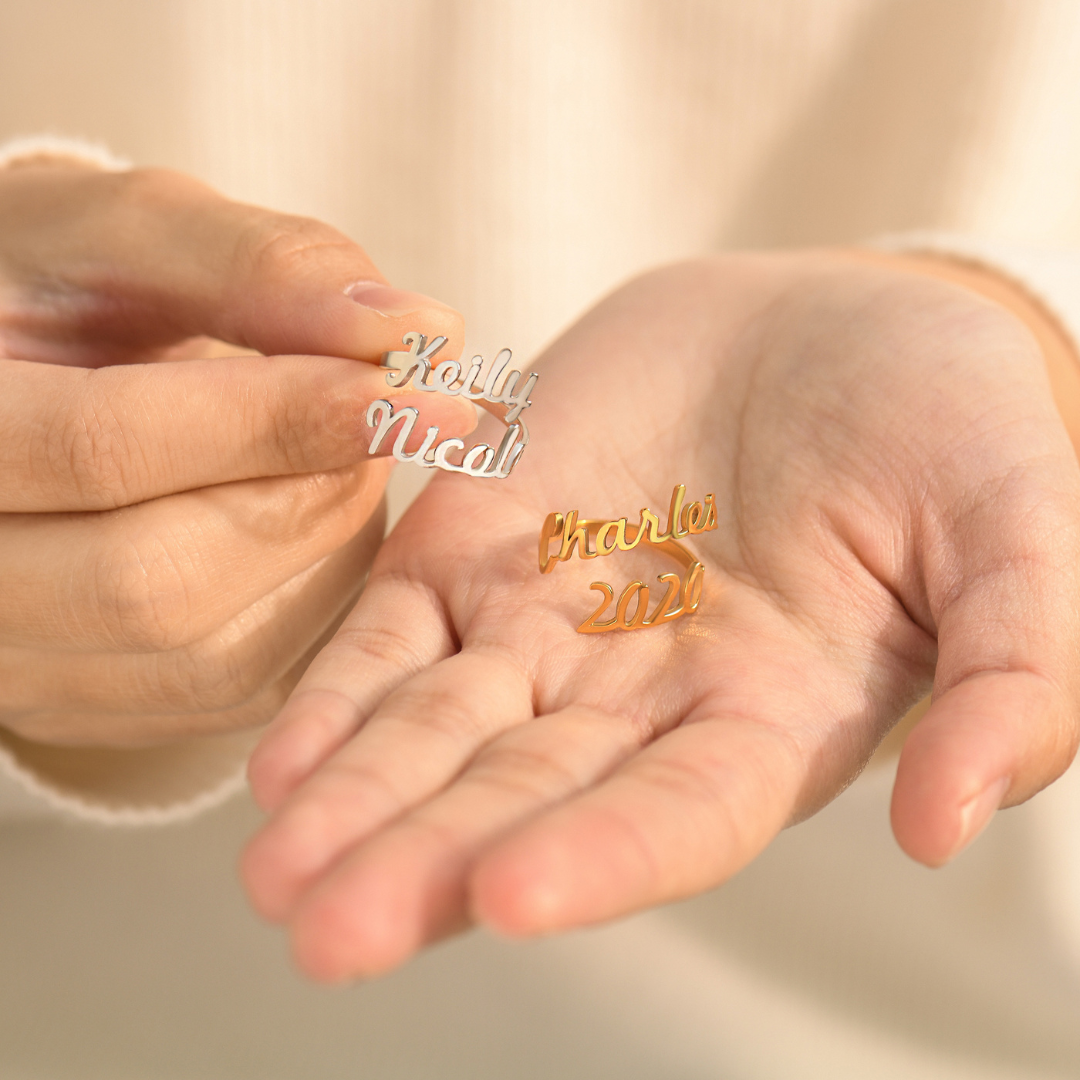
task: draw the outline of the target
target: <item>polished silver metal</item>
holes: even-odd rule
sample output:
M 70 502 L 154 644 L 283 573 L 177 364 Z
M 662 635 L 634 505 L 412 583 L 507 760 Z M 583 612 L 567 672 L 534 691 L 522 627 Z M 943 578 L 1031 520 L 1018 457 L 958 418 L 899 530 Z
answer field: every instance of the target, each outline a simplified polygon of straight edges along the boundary
M 446 360 L 433 365 L 433 359 L 447 341 L 445 337 L 436 337 L 429 344 L 423 334 L 409 331 L 402 339 L 408 349 L 384 353 L 382 365 L 387 371 L 386 384 L 397 389 L 411 382 L 419 391 L 464 397 L 499 415 L 485 404 L 505 407 L 505 414 L 500 417 L 507 426 L 507 431 L 498 448 L 483 443 L 466 450 L 463 440 L 455 438 L 438 441 L 439 427 L 428 427 L 422 445 L 411 454 L 404 450 L 419 416 L 419 409 L 406 406 L 395 408 L 391 402 L 381 399 L 371 403 L 366 414 L 367 425 L 377 428 L 368 449 L 369 455 L 377 452 L 396 424 L 400 423 L 391 453 L 398 461 L 480 477 L 507 478 L 529 442 L 528 428 L 520 416 L 531 404 L 530 395 L 539 375 L 532 371 L 522 384 L 520 370 L 507 370 L 512 356 L 510 349 L 501 349 L 489 366 L 480 356 L 474 356 L 463 376 L 460 361 Z M 448 454 L 464 450 L 460 463 L 449 461 Z

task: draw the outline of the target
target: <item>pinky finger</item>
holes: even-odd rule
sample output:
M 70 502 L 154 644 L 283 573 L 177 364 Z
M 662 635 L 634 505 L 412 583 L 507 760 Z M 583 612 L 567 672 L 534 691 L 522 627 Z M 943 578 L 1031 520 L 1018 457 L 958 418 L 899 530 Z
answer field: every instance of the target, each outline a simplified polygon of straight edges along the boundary
M 456 644 L 442 609 L 424 587 L 394 575 L 373 578 L 342 626 L 314 661 L 252 755 L 248 772 L 253 795 L 263 811 L 274 812 L 292 792 L 357 731 L 387 695 L 413 675 L 455 652 Z

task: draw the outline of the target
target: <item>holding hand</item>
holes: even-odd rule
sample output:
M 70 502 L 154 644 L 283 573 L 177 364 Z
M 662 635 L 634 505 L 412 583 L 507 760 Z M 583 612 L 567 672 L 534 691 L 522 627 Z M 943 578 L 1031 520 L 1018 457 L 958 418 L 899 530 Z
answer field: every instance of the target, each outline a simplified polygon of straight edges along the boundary
M 139 743 L 260 723 L 278 708 L 312 653 L 357 593 L 382 534 L 381 497 L 391 462 L 368 456 L 367 405 L 388 393 L 383 374 L 370 363 L 416 326 L 449 336 L 448 354 L 461 349 L 461 317 L 433 300 L 387 287 L 362 250 L 325 225 L 229 202 L 193 181 L 168 172 L 105 173 L 54 162 L 0 171 L 0 526 L 0 722 L 28 739 L 72 743 Z M 467 404 L 404 390 L 393 396 L 423 410 L 420 421 L 465 434 L 475 421 Z M 193 359 L 204 347 L 203 335 L 265 352 L 321 355 Z
M 244 879 L 259 910 L 290 925 L 300 965 L 323 980 L 378 973 L 474 919 L 511 934 L 535 934 L 595 922 L 715 886 L 750 861 L 785 826 L 816 811 L 852 780 L 895 721 L 933 685 L 934 705 L 906 742 L 894 798 L 894 829 L 906 850 L 931 865 L 947 860 L 974 837 L 997 807 L 1023 801 L 1065 770 L 1077 744 L 1080 470 L 1052 400 L 1039 348 L 1017 318 L 961 288 L 842 255 L 816 254 L 717 258 L 654 272 L 613 294 L 552 346 L 541 362 L 543 397 L 530 413 L 532 444 L 517 472 L 501 486 L 439 475 L 385 543 L 360 602 L 306 674 L 250 764 L 255 796 L 273 816 L 245 854 Z M 686 540 L 707 568 L 698 613 L 655 629 L 586 636 L 574 630 L 592 605 L 588 582 L 645 576 L 628 554 L 537 573 L 536 536 L 547 513 L 577 507 L 585 517 L 614 518 L 664 506 L 675 481 L 696 497 L 715 492 L 720 528 Z

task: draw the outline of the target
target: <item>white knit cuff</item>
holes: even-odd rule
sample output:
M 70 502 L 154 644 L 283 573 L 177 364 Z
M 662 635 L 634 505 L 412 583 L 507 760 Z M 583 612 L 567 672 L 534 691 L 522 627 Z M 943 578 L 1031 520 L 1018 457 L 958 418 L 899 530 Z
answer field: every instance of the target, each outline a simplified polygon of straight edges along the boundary
M 52 816 L 60 814 L 103 825 L 120 826 L 156 826 L 186 821 L 228 800 L 246 786 L 246 762 L 262 730 L 247 730 L 164 745 L 130 749 L 52 746 L 28 742 L 0 728 L 0 819 Z
M 48 134 L 15 137 L 0 145 L 0 170 L 21 161 L 42 157 L 69 159 L 109 171 L 123 171 L 132 168 L 131 162 L 114 154 L 103 144 L 82 139 Z
M 989 271 L 1008 281 L 1027 294 L 1051 316 L 1070 340 L 1075 351 L 1080 355 L 1080 250 L 1058 248 L 1037 248 L 962 234 L 927 231 L 914 231 L 873 238 L 868 246 L 897 254 L 927 254 L 951 258 Z

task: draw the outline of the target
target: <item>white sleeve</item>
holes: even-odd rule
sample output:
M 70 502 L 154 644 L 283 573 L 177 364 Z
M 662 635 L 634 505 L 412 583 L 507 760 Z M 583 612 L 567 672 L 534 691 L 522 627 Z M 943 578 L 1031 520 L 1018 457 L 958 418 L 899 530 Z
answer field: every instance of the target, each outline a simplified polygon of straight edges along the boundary
M 244 788 L 246 761 L 261 732 L 250 730 L 132 749 L 54 746 L 30 742 L 0 728 L 0 817 L 50 816 L 59 813 L 106 825 L 158 825 L 187 820 L 226 800 Z
M 51 134 L 39 134 L 17 137 L 0 144 L 0 169 L 41 158 L 64 158 L 109 171 L 123 171 L 131 168 L 131 162 L 114 154 L 102 144 L 82 139 Z

